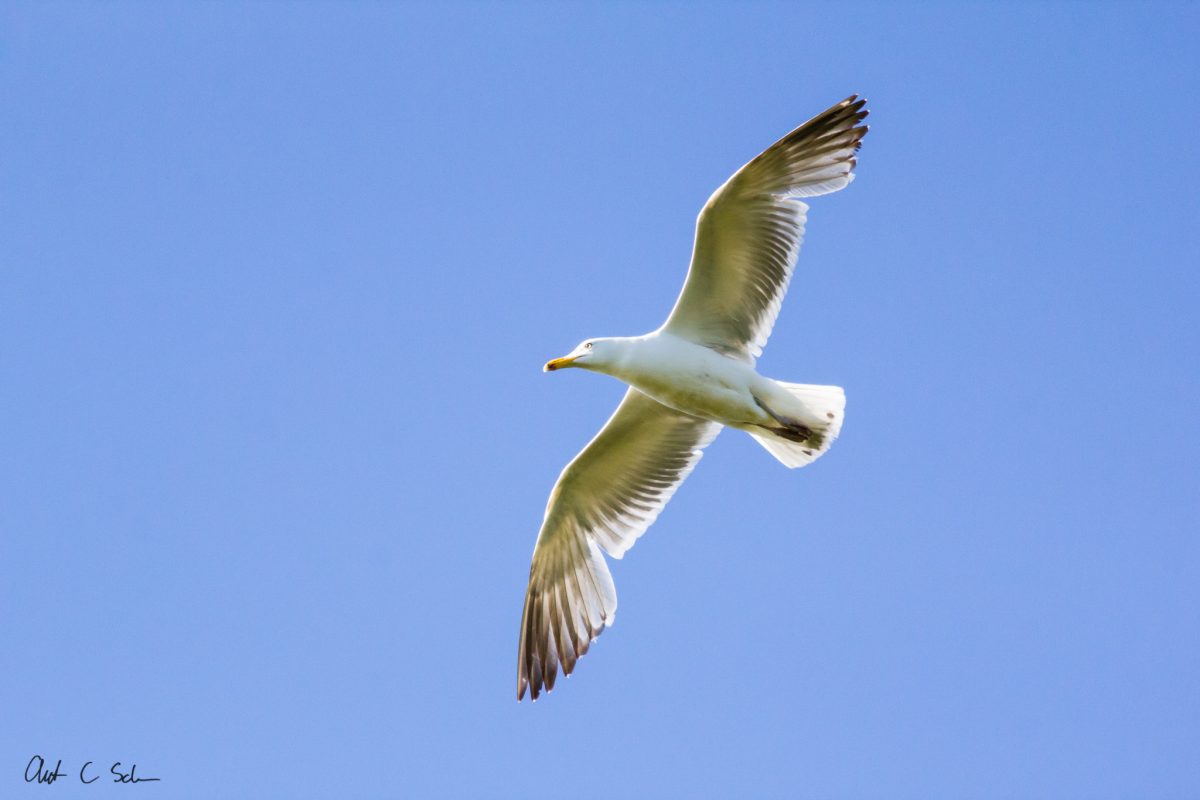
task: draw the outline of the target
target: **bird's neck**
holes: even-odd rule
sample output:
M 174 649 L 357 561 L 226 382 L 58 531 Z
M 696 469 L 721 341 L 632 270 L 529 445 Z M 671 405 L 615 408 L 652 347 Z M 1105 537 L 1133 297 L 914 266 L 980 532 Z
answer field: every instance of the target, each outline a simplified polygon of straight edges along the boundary
M 604 362 L 595 366 L 595 370 L 632 384 L 640 374 L 640 369 L 647 351 L 652 346 L 646 336 L 640 337 L 615 337 L 606 340 L 608 351 Z

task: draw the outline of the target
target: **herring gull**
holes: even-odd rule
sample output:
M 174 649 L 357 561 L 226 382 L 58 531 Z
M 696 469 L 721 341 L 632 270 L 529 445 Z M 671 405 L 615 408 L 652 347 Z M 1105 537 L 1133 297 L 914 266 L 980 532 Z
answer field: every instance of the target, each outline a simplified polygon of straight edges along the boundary
M 664 325 L 643 336 L 587 339 L 569 354 L 546 363 L 545 371 L 576 367 L 614 376 L 630 386 L 615 412 L 596 436 L 563 470 L 551 493 L 534 550 L 520 629 L 518 665 L 518 699 L 553 689 L 559 669 L 568 676 L 596 636 L 613 621 L 617 605 L 615 587 L 602 552 L 619 559 L 650 526 L 724 425 L 746 431 L 789 469 L 807 465 L 825 453 L 841 430 L 845 400 L 841 387 L 786 383 L 758 375 L 754 365 L 769 337 L 795 266 L 805 230 L 807 204 L 798 199 L 839 191 L 852 181 L 855 155 L 866 132 L 864 100 L 852 95 L 789 133 L 743 167 L 713 193 L 698 215 L 693 253 L 684 287 Z

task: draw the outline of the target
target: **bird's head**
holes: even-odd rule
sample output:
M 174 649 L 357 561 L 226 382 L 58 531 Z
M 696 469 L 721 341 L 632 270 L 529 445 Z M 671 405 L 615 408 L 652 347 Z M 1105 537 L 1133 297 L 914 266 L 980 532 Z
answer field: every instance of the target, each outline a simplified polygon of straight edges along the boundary
M 572 352 L 565 356 L 551 360 L 545 364 L 544 371 L 548 372 L 570 367 L 575 367 L 600 371 L 613 362 L 616 356 L 616 343 L 613 339 L 597 338 L 582 341 Z

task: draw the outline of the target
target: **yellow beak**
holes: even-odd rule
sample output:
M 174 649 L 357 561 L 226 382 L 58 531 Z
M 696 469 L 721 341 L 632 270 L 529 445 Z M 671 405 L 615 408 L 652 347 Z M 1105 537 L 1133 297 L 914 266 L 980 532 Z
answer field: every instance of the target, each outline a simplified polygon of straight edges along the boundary
M 571 365 L 576 360 L 577 356 L 565 356 L 563 357 L 553 359 L 545 364 L 544 369 L 545 372 L 554 371 Z

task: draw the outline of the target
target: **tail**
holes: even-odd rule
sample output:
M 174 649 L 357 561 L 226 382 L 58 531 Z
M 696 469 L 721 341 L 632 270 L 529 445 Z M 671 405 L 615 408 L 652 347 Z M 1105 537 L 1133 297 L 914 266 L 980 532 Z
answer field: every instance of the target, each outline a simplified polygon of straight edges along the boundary
M 761 398 L 757 398 L 759 405 L 779 423 L 777 427 L 765 427 L 749 433 L 769 452 L 787 467 L 794 468 L 804 466 L 814 461 L 826 452 L 840 433 L 844 417 L 845 395 L 842 387 L 832 386 L 796 384 L 775 381 L 774 385 L 787 394 L 776 397 L 769 407 Z

